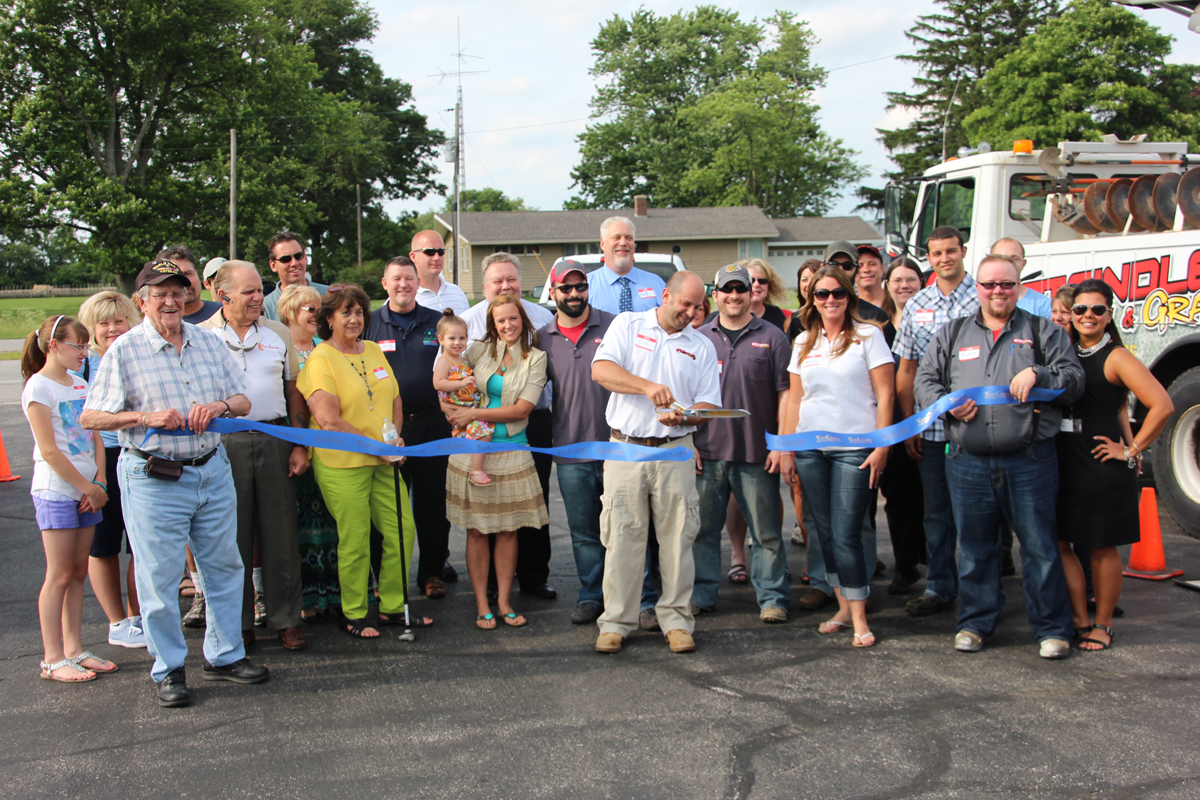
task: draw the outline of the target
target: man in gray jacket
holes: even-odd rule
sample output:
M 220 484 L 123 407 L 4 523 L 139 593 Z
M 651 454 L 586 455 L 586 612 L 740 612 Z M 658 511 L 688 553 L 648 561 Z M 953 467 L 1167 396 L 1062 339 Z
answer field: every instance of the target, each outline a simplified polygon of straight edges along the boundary
M 1022 576 L 1029 622 L 1044 658 L 1067 657 L 1072 623 L 1057 542 L 1056 516 L 1058 477 L 1055 439 L 1062 420 L 1062 410 L 1083 395 L 1084 374 L 1065 331 L 1017 308 L 1018 273 L 1010 258 L 990 255 L 980 263 L 976 278 L 981 312 L 949 323 L 936 334 L 918 368 L 914 391 L 919 404 L 926 408 L 951 391 L 980 386 L 1005 385 L 1017 400 L 1017 404 L 978 406 L 970 398 L 948 412 L 946 472 L 959 539 L 960 613 L 954 647 L 963 652 L 977 652 L 994 633 L 1005 598 L 1000 575 L 1002 559 L 997 525 L 1002 513 L 1019 536 L 1022 553 Z M 1063 391 L 1049 403 L 1029 403 L 1029 393 L 1034 387 Z

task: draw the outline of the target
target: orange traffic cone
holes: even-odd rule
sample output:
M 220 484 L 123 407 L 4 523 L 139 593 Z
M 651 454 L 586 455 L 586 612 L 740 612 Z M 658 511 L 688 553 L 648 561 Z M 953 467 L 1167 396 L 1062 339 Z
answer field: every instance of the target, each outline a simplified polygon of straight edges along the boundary
M 1142 489 L 1139 505 L 1141 540 L 1133 545 L 1130 556 L 1128 566 L 1123 572 L 1124 576 L 1153 580 L 1164 580 L 1183 574 L 1183 570 L 1167 570 L 1161 536 L 1160 522 L 1154 488 L 1147 487 Z
M 20 475 L 13 475 L 11 469 L 4 445 L 2 435 L 0 435 L 0 482 L 4 482 L 13 481 L 19 479 Z

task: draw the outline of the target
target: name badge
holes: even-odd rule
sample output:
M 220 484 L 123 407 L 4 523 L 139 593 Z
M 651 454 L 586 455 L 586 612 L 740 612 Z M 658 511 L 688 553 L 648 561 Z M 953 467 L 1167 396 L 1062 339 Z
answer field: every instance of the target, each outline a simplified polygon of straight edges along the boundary
M 1060 432 L 1073 433 L 1082 433 L 1082 420 L 1074 419 L 1070 417 L 1063 417 L 1060 423 Z
M 386 380 L 389 376 L 386 370 L 382 368 L 377 368 L 372 371 L 377 379 L 378 380 Z
M 394 352 L 396 349 L 396 345 L 395 340 L 382 340 L 377 343 L 383 352 Z
M 934 311 L 929 309 L 919 309 L 914 312 L 914 322 L 921 324 L 928 324 L 934 322 Z
M 655 289 L 648 287 L 638 289 L 638 294 L 640 298 L 649 299 L 653 299 L 655 296 Z
M 966 361 L 977 360 L 980 356 L 980 346 L 972 346 L 970 347 L 964 347 L 959 349 L 959 361 Z
M 718 361 L 718 373 L 719 375 L 723 374 L 723 361 L 719 360 Z

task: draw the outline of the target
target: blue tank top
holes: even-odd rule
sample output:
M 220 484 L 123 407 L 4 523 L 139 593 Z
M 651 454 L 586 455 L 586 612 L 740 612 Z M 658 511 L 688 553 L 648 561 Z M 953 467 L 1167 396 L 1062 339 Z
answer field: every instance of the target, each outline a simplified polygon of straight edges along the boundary
M 487 382 L 486 389 L 489 398 L 489 402 L 486 408 L 499 408 L 501 404 L 501 396 L 504 380 L 503 376 L 497 373 L 492 375 Z M 523 445 L 527 445 L 527 437 L 524 429 L 512 437 L 508 436 L 506 424 L 496 423 L 492 443 L 511 443 Z

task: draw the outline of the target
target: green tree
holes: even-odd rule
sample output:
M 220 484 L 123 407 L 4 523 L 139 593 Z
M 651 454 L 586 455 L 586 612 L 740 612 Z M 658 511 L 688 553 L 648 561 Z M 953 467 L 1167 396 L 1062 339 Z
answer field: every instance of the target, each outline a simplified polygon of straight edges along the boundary
M 242 0 L 183 0 L 165 5 L 133 0 L 104 4 L 91 0 L 18 0 L 0 9 L 0 100 L 6 113 L 0 121 L 0 231 L 15 237 L 64 225 L 78 231 L 88 258 L 101 270 L 128 275 L 165 243 L 188 243 L 207 256 L 226 251 L 230 128 L 239 131 L 239 253 L 261 261 L 266 238 L 282 227 L 306 234 L 317 251 L 317 270 L 338 258 L 354 262 L 354 186 L 361 183 L 367 210 L 392 197 L 420 196 L 436 187 L 431 160 L 438 137 L 410 107 L 408 86 L 385 78 L 354 43 L 374 31 L 374 16 L 356 0 L 270 1 L 265 5 Z
M 500 190 L 492 188 L 467 189 L 460 192 L 461 210 L 465 212 L 527 211 L 534 210 L 527 206 L 522 198 L 509 198 Z M 454 213 L 454 199 L 452 194 L 447 197 L 441 213 Z
M 1052 146 L 1063 140 L 1098 141 L 1105 133 L 1127 138 L 1142 132 L 1155 141 L 1188 141 L 1194 150 L 1200 142 L 1198 104 L 1192 93 L 1200 70 L 1196 66 L 1165 63 L 1173 41 L 1133 13 L 1106 0 L 1077 0 L 1058 18 L 1044 24 L 990 71 L 980 86 L 980 106 L 963 121 L 969 136 L 1000 143 L 1019 138 L 1034 140 L 1036 147 Z
M 811 94 L 824 82 L 825 72 L 809 62 L 814 35 L 789 12 L 778 12 L 763 22 L 741 20 L 734 11 L 703 6 L 665 18 L 641 8 L 627 20 L 616 16 L 603 25 L 592 46 L 597 59 L 591 74 L 603 79 L 591 103 L 596 122 L 580 135 L 581 161 L 571 174 L 581 193 L 566 204 L 570 208 L 629 206 L 636 194 L 648 194 L 657 206 L 701 206 L 757 204 L 777 216 L 822 212 L 828 206 L 838 184 L 861 177 L 849 151 L 820 131 Z
M 1059 13 L 1059 0 L 937 0 L 943 10 L 919 17 L 906 36 L 918 48 L 917 52 L 897 57 L 918 65 L 920 71 L 910 92 L 888 92 L 889 107 L 915 111 L 916 117 L 904 128 L 877 130 L 897 169 L 884 175 L 890 179 L 916 177 L 965 145 L 973 145 L 963 128 L 963 119 L 981 105 L 980 82 L 992 67 L 1012 51 L 1041 24 Z M 882 190 L 863 187 L 855 194 L 865 202 L 858 209 L 882 209 Z

